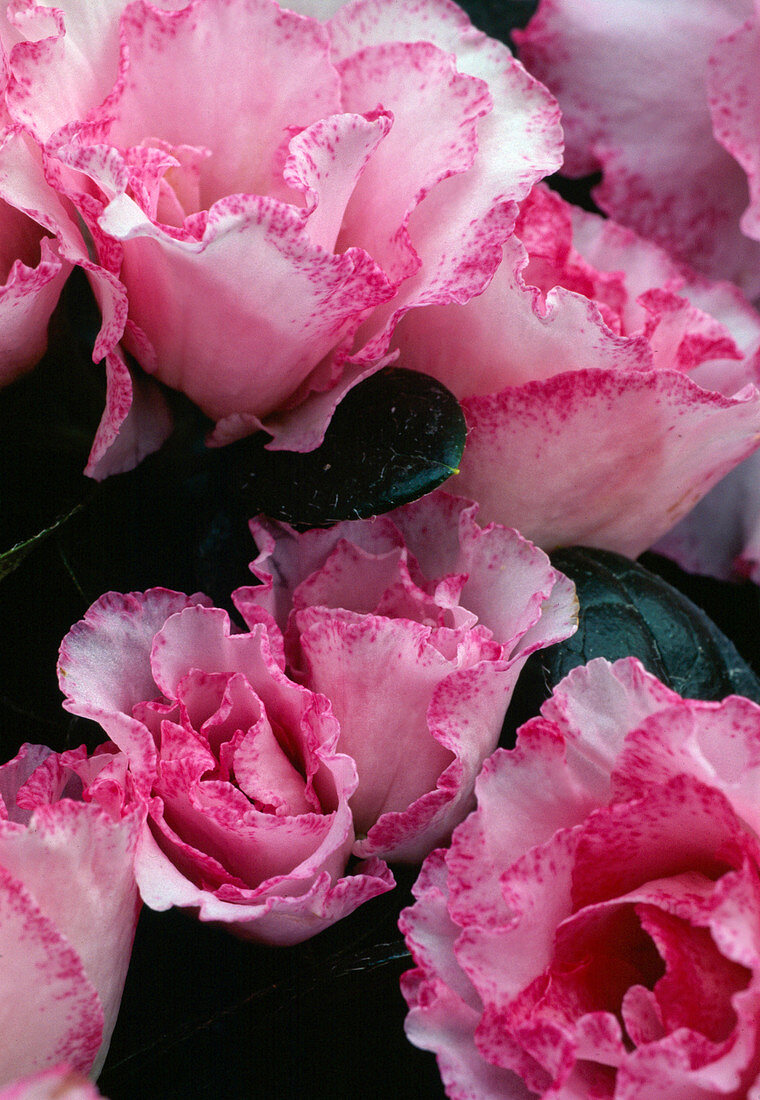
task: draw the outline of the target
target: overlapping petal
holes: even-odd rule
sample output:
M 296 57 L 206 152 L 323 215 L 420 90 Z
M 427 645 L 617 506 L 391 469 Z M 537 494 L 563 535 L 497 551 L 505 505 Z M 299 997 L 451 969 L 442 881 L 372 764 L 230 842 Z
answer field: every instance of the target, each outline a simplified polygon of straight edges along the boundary
M 59 671 L 68 710 L 97 719 L 128 759 L 133 786 L 124 795 L 145 808 L 149 817 L 139 841 L 134 867 L 143 900 L 157 910 L 184 905 L 204 920 L 219 922 L 248 938 L 283 944 L 305 940 L 394 884 L 388 869 L 379 859 L 369 859 L 344 875 L 355 836 L 349 799 L 356 787 L 356 769 L 349 756 L 335 751 L 339 728 L 326 699 L 287 678 L 282 667 L 282 641 L 273 623 L 258 623 L 249 633 L 233 633 L 226 612 L 207 606 L 208 600 L 159 589 L 140 594 L 104 596 L 63 641 Z
M 434 307 L 407 314 L 393 337 L 404 364 L 433 373 L 461 398 L 470 430 L 460 473 L 462 490 L 481 502 L 484 518 L 513 525 L 546 548 L 579 542 L 637 555 L 664 534 L 758 444 L 758 317 L 734 287 L 709 282 L 673 263 L 661 250 L 620 226 L 574 208 L 539 186 L 523 205 L 514 236 L 504 245 L 504 260 L 486 291 L 463 306 Z
M 4 46 L 10 78 L 7 100 L 11 115 L 45 145 L 47 178 L 77 208 L 93 238 L 100 264 L 127 288 L 129 316 L 101 333 L 102 351 L 118 357 L 117 340 L 156 378 L 188 394 L 218 424 L 212 440 L 225 443 L 266 423 L 280 447 L 312 447 L 319 441 L 336 402 L 347 387 L 386 362 L 392 330 L 406 312 L 423 304 L 467 300 L 484 288 L 501 259 L 500 245 L 513 229 L 516 201 L 559 163 L 560 137 L 556 104 L 502 46 L 475 30 L 454 3 L 418 0 L 399 17 L 394 4 L 359 1 L 336 10 L 292 12 L 266 0 L 197 0 L 187 5 L 120 1 L 91 12 L 74 1 L 59 9 L 9 4 Z M 117 432 L 128 394 L 114 382 L 111 389 L 124 395 L 119 412 L 109 411 L 89 471 L 112 472 L 123 458 L 98 466 L 98 457 Z M 139 411 L 124 431 L 157 440 L 163 429 L 153 410 L 143 428 Z M 122 373 L 118 359 L 108 361 L 112 378 Z M 334 401 L 320 396 L 335 388 Z
M 350 520 L 327 531 L 296 532 L 284 525 L 255 521 L 251 527 L 261 551 L 252 568 L 263 585 L 237 590 L 233 599 L 250 626 L 275 618 L 285 633 L 285 657 L 295 677 L 329 698 L 340 727 L 338 747 L 355 760 L 360 782 L 350 801 L 359 836 L 355 854 L 415 862 L 445 838 L 467 810 L 478 769 L 496 743 L 518 673 L 530 652 L 568 635 L 574 628 L 574 594 L 568 580 L 552 570 L 545 556 L 512 531 L 495 525 L 483 530 L 476 522 L 477 506 L 439 492 L 372 522 Z
M 757 1015 L 760 999 L 760 884 L 754 791 L 760 751 L 760 708 L 744 698 L 709 704 L 682 700 L 629 659 L 612 666 L 601 660 L 570 673 L 537 717 L 521 729 L 514 752 L 498 751 L 485 765 L 477 786 L 478 808 L 455 832 L 450 850 L 434 852 L 423 867 L 416 890 L 417 904 L 402 914 L 401 925 L 418 966 L 401 983 L 410 1008 L 407 1031 L 413 1043 L 436 1052 L 448 1095 L 629 1097 L 752 1095 L 758 1083 Z

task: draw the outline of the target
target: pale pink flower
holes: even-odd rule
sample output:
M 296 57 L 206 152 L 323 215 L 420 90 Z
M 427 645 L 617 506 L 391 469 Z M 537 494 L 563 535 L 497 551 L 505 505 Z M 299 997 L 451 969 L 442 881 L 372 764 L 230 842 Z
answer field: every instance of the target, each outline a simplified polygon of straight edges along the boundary
M 136 852 L 135 871 L 143 900 L 154 909 L 187 906 L 203 920 L 224 924 L 243 937 L 281 944 L 295 943 L 313 935 L 394 884 L 383 862 L 372 858 L 345 874 L 355 837 L 349 799 L 356 787 L 356 768 L 349 756 L 335 750 L 340 731 L 327 699 L 286 678 L 280 633 L 259 623 L 249 632 L 233 632 L 226 612 L 209 606 L 207 599 L 156 589 L 130 595 L 108 594 L 95 603 L 62 643 L 59 673 L 67 709 L 97 721 L 128 758 L 130 772 L 115 779 L 114 795 L 147 807 L 148 815 Z
M 665 246 L 672 253 L 712 277 L 734 279 L 753 297 L 760 291 L 760 226 L 756 205 L 758 154 L 756 119 L 758 52 L 753 0 L 610 0 L 543 0 L 527 30 L 516 35 L 525 63 L 559 98 L 567 146 L 563 172 L 576 177 L 602 170 L 603 180 L 593 194 L 601 209 Z M 749 174 L 754 206 L 745 213 L 749 201 L 745 168 Z
M 149 374 L 186 393 L 218 424 L 214 439 L 222 443 L 267 423 L 282 445 L 304 449 L 317 445 L 332 410 L 346 388 L 386 361 L 392 329 L 407 311 L 435 302 L 465 301 L 484 288 L 500 260 L 500 245 L 511 234 L 518 200 L 559 165 L 561 142 L 556 103 L 501 44 L 479 33 L 451 0 L 357 0 L 344 6 L 304 4 L 308 15 L 278 7 L 274 0 L 195 0 L 187 6 L 102 0 L 53 10 L 34 3 L 7 5 L 8 111 L 45 146 L 47 178 L 76 205 L 93 235 L 99 262 L 127 288 L 129 313 L 122 341 Z M 285 423 L 279 415 L 311 394 L 313 398 Z
M 329 529 L 298 534 L 285 525 L 263 521 L 250 525 L 261 551 L 251 569 L 264 584 L 235 592 L 232 598 L 250 626 L 275 619 L 284 633 L 286 660 L 295 679 L 329 698 L 340 727 L 338 748 L 352 757 L 358 769 L 359 785 L 350 800 L 357 833 L 355 855 L 413 862 L 421 860 L 435 845 L 444 842 L 471 807 L 474 782 L 484 759 L 495 748 L 516 680 L 528 654 L 574 633 L 577 607 L 572 584 L 552 568 L 545 555 L 512 530 L 493 525 L 484 530 L 476 522 L 477 506 L 440 491 L 375 520 L 345 522 Z
M 140 906 L 131 862 L 142 818 L 139 809 L 103 808 L 88 790 L 111 763 L 108 753 L 88 760 L 84 748 L 58 755 L 41 746 L 25 745 L 14 759 L 0 767 L 0 965 L 3 992 L 0 1084 L 65 1063 L 78 1073 L 96 1075 L 103 1064 L 118 1011 Z
M 499 750 L 485 765 L 477 785 L 478 809 L 454 833 L 450 851 L 434 851 L 424 865 L 415 890 L 418 902 L 402 914 L 401 924 L 417 966 L 401 980 L 409 1007 L 407 1033 L 414 1044 L 436 1052 L 448 1096 L 482 1100 L 575 1097 L 626 1100 L 754 1096 L 760 1084 L 760 706 L 735 695 L 720 703 L 683 700 L 629 658 L 612 666 L 600 659 L 569 674 L 536 718 L 520 729 L 515 751 Z
M 582 542 L 636 556 L 674 526 L 718 481 L 756 448 L 760 437 L 760 405 L 757 391 L 760 320 L 734 286 L 709 281 L 675 264 L 660 249 L 618 225 L 573 207 L 540 184 L 523 203 L 514 234 L 504 246 L 504 260 L 484 293 L 464 305 L 433 306 L 406 314 L 393 336 L 403 364 L 434 374 L 462 400 L 469 431 L 457 487 L 480 503 L 482 519 L 509 524 L 546 549 Z

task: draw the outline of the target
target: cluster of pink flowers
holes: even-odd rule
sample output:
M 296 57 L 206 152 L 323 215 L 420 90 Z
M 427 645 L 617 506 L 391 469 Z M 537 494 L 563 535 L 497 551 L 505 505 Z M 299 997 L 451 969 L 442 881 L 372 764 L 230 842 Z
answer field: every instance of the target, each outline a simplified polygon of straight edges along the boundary
M 0 769 L 0 971 L 16 995 L 0 1040 L 0 1098 L 92 1100 L 117 1015 L 141 902 L 159 911 L 176 906 L 263 944 L 290 946 L 315 935 L 396 884 L 389 863 L 423 864 L 413 905 L 400 919 L 416 967 L 403 978 L 410 1041 L 435 1053 L 451 1100 L 753 1096 L 760 1087 L 760 706 L 735 696 L 720 704 L 683 700 L 633 661 L 593 662 L 564 680 L 511 750 L 496 749 L 516 681 L 528 655 L 570 637 L 578 624 L 575 591 L 545 553 L 575 543 L 635 556 L 653 546 L 695 571 L 760 580 L 760 318 L 751 301 L 760 291 L 760 10 L 749 1 L 545 0 L 519 42 L 523 61 L 476 29 L 452 0 L 189 0 L 3 0 L 0 20 L 0 386 L 12 386 L 45 355 L 48 325 L 67 277 L 81 267 L 101 313 L 92 358 L 104 364 L 108 397 L 85 472 L 98 479 L 133 468 L 173 431 L 168 390 L 181 391 L 214 422 L 208 443 L 221 447 L 264 427 L 279 450 L 314 450 L 346 392 L 389 363 L 433 375 L 460 400 L 469 430 L 454 495 L 442 490 L 379 517 L 304 532 L 260 516 L 249 525 L 259 553 L 232 596 L 236 618 L 203 595 L 156 589 L 102 595 L 62 641 L 58 673 L 66 710 L 96 723 L 107 742 L 93 754 L 27 745 Z M 603 174 L 593 196 L 606 217 L 571 205 L 544 181 L 560 168 L 570 175 Z
M 0 380 L 9 381 L 32 366 L 44 348 L 46 323 L 72 264 L 85 269 L 103 316 L 93 356 L 106 362 L 109 396 L 87 469 L 95 477 L 129 468 L 161 444 L 172 428 L 163 386 L 181 390 L 217 423 L 210 441 L 222 445 L 265 425 L 278 448 L 309 450 L 318 444 L 335 407 L 349 388 L 389 361 L 434 375 L 462 399 L 469 429 L 460 490 L 481 503 L 483 517 L 514 526 L 545 548 L 579 542 L 637 554 L 660 539 L 757 446 L 759 434 L 758 359 L 760 320 L 736 288 L 701 277 L 628 231 L 569 206 L 537 184 L 562 164 L 562 133 L 556 101 L 501 45 L 477 31 L 451 0 L 358 0 L 281 8 L 272 0 L 194 0 L 190 4 L 113 0 L 49 8 L 32 1 L 7 3 L 1 22 L 0 187 L 5 285 L 0 293 Z M 652 133 L 651 111 L 636 107 L 647 127 L 618 126 L 611 94 L 598 106 L 611 16 L 589 0 L 544 4 L 523 46 L 531 68 L 559 94 L 569 140 L 568 170 L 609 164 L 599 202 L 707 270 L 712 278 L 752 273 L 704 256 L 703 235 L 723 242 L 730 190 L 718 174 L 705 199 L 703 164 L 694 158 L 694 193 L 710 210 L 678 197 L 691 237 L 672 214 L 670 196 L 624 166 L 641 163 L 640 143 Z M 733 545 L 696 553 L 690 527 L 668 543 L 669 551 L 697 568 L 731 570 Z M 706 0 L 690 17 L 702 50 L 734 25 L 720 4 Z M 743 124 L 718 103 L 716 130 L 733 152 Z M 594 24 L 605 24 L 597 58 L 588 52 Z M 670 188 L 676 175 L 667 159 L 657 170 Z M 656 20 L 647 29 L 653 43 L 667 40 Z M 718 148 L 724 174 L 741 170 Z M 669 104 L 653 80 L 645 93 Z M 688 104 L 705 125 L 707 105 Z M 700 25 L 703 9 L 716 8 L 716 19 Z M 683 146 L 662 137 L 670 157 Z M 751 568 L 755 549 L 741 550 Z M 748 51 L 742 37 L 730 49 Z M 693 125 L 687 109 L 678 125 Z

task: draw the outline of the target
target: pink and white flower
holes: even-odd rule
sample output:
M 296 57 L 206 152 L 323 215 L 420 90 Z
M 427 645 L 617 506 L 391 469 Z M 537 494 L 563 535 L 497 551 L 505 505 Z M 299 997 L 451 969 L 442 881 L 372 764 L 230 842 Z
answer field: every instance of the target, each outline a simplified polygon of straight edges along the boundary
M 104 808 L 89 790 L 108 780 L 101 773 L 109 767 L 110 754 L 87 758 L 84 748 L 58 755 L 41 746 L 25 745 L 14 759 L 0 767 L 0 970 L 3 979 L 2 1038 L 0 1045 L 0 1084 L 65 1063 L 78 1074 L 97 1074 L 103 1065 L 118 1011 L 140 906 L 132 863 L 141 818 L 139 809 Z
M 10 78 L 6 99 L 10 116 L 44 145 L 47 179 L 74 203 L 93 235 L 98 261 L 126 287 L 129 312 L 122 341 L 149 374 L 186 393 L 217 423 L 215 442 L 224 442 L 266 424 L 285 446 L 307 449 L 317 444 L 339 396 L 360 377 L 387 361 L 389 339 L 401 315 L 423 304 L 467 300 L 485 287 L 500 259 L 500 245 L 511 232 L 517 207 L 533 183 L 559 166 L 561 141 L 556 103 L 502 45 L 479 33 L 451 0 L 420 0 L 400 6 L 388 0 L 360 0 L 319 10 L 325 21 L 267 0 L 193 0 L 189 5 L 105 0 L 96 6 L 75 3 L 59 9 L 9 3 L 3 39 Z M 286 427 L 278 415 L 315 394 Z
M 758 54 L 756 14 L 753 0 L 676 0 L 663 6 L 655 0 L 543 0 L 526 31 L 517 34 L 523 61 L 559 97 L 567 145 L 563 172 L 577 177 L 602 170 L 603 178 L 593 195 L 602 209 L 712 277 L 733 279 L 753 298 L 760 292 L 760 223 L 757 210 L 757 174 L 760 145 L 757 138 Z M 753 204 L 748 211 L 747 171 Z
M 401 925 L 418 967 L 401 980 L 410 1007 L 406 1031 L 414 1044 L 436 1052 L 448 1095 L 458 1100 L 572 1096 L 621 1098 L 754 1096 L 760 1082 L 760 820 L 757 791 L 760 762 L 760 706 L 735 696 L 718 703 L 684 700 L 644 671 L 638 661 L 627 659 L 612 666 L 600 659 L 569 674 L 536 718 L 521 728 L 514 752 L 499 750 L 486 764 L 477 785 L 478 809 L 455 832 L 450 851 L 434 851 L 424 865 L 415 890 L 417 903 L 402 914 Z
M 480 503 L 482 518 L 514 526 L 545 549 L 582 542 L 636 556 L 672 528 L 725 474 L 756 449 L 760 436 L 760 407 L 757 390 L 760 319 L 734 286 L 711 282 L 673 263 L 666 254 L 631 231 L 571 206 L 540 184 L 523 203 L 514 235 L 504 244 L 504 260 L 484 292 L 464 305 L 440 305 L 409 312 L 398 325 L 393 341 L 405 365 L 433 373 L 461 399 L 469 430 L 459 481 L 462 491 Z
M 574 586 L 551 567 L 545 555 L 513 531 L 493 524 L 484 530 L 476 522 L 477 506 L 440 491 L 372 521 L 352 521 L 300 534 L 283 524 L 261 521 L 250 524 L 261 552 L 251 568 L 262 584 L 234 592 L 233 599 L 252 630 L 257 622 L 277 622 L 284 634 L 285 656 L 293 677 L 329 698 L 340 727 L 338 747 L 355 761 L 360 781 L 350 800 L 357 833 L 354 854 L 415 863 L 446 838 L 471 807 L 474 781 L 486 756 L 495 748 L 519 671 L 530 653 L 571 635 L 577 627 Z
M 349 801 L 357 782 L 354 762 L 336 748 L 340 731 L 327 699 L 286 678 L 281 636 L 259 623 L 249 632 L 234 632 L 225 611 L 211 607 L 205 598 L 155 589 L 125 596 L 110 592 L 95 603 L 62 643 L 59 673 L 66 709 L 97 721 L 129 760 L 129 772 L 114 780 L 116 795 L 148 810 L 136 854 L 135 871 L 142 899 L 157 911 L 176 905 L 195 911 L 201 920 L 221 923 L 245 938 L 291 945 L 313 935 L 395 884 L 386 866 L 374 858 L 345 873 L 355 837 Z

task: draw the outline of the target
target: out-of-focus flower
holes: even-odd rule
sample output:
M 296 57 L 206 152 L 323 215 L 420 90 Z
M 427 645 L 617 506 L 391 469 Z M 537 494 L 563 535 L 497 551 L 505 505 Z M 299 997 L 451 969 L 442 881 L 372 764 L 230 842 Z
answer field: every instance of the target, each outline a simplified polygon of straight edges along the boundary
M 25 745 L 16 758 L 0 767 L 0 970 L 3 990 L 0 1084 L 64 1063 L 78 1073 L 96 1075 L 104 1061 L 120 1002 L 140 906 L 131 862 L 142 819 L 139 808 L 124 810 L 100 805 L 89 789 L 105 782 L 112 757 L 107 753 L 88 759 L 84 748 L 58 755 L 41 746 Z
M 400 6 L 390 0 L 365 0 L 324 7 L 318 19 L 267 0 L 195 0 L 187 6 L 106 0 L 95 5 L 9 7 L 3 36 L 10 78 L 6 99 L 10 115 L 45 146 L 46 178 L 75 205 L 93 235 L 98 262 L 126 286 L 129 313 L 122 342 L 150 374 L 187 394 L 218 424 L 214 439 L 222 443 L 267 423 L 283 445 L 304 450 L 317 444 L 339 396 L 360 377 L 385 361 L 392 329 L 406 311 L 431 302 L 465 301 L 484 288 L 500 259 L 500 245 L 511 233 L 518 201 L 534 182 L 559 167 L 561 140 L 556 103 L 501 44 L 479 33 L 451 0 L 420 0 Z M 311 394 L 316 397 L 285 425 L 276 416 Z
M 294 678 L 329 698 L 341 730 L 337 747 L 355 760 L 360 782 L 350 801 L 358 837 L 355 854 L 416 862 L 446 838 L 471 807 L 474 781 L 486 756 L 495 748 L 519 671 L 530 653 L 569 636 L 575 631 L 577 605 L 572 583 L 552 568 L 546 556 L 511 529 L 493 525 L 484 530 L 476 523 L 477 506 L 440 491 L 373 521 L 349 521 L 328 529 L 298 534 L 282 523 L 254 522 L 251 527 L 261 551 L 252 568 L 262 585 L 237 591 L 232 598 L 250 626 L 275 619 L 284 634 L 286 659 Z
M 545 549 L 582 542 L 636 556 L 672 528 L 718 481 L 756 448 L 760 437 L 760 403 L 757 390 L 760 320 L 734 286 L 709 281 L 674 264 L 659 248 L 615 224 L 573 207 L 541 185 L 523 202 L 515 233 L 504 246 L 505 258 L 486 291 L 465 305 L 434 306 L 406 314 L 393 336 L 404 363 L 436 375 L 462 400 L 469 432 L 457 486 L 481 505 L 482 518 L 512 525 Z
M 0 1089 L 0 1100 L 99 1100 L 101 1094 L 90 1080 L 65 1065 L 61 1065 L 32 1076 L 20 1079 Z
M 148 818 L 136 852 L 135 871 L 143 901 L 158 910 L 177 905 L 195 910 L 200 919 L 224 924 L 243 937 L 287 945 L 310 937 L 394 884 L 383 862 L 371 859 L 345 874 L 355 836 L 348 800 L 357 786 L 354 761 L 335 749 L 340 731 L 326 699 L 286 678 L 281 637 L 261 623 L 246 633 L 233 633 L 225 611 L 208 606 L 208 600 L 157 589 L 125 596 L 113 593 L 100 598 L 63 641 L 59 670 L 67 710 L 97 720 L 130 761 L 130 798 L 148 807 Z
M 752 298 L 760 292 L 760 223 L 755 205 L 748 212 L 747 170 L 754 197 L 756 192 L 759 145 L 756 126 L 759 53 L 753 0 L 673 0 L 665 6 L 656 0 L 543 0 L 527 31 L 516 34 L 525 63 L 559 98 L 567 144 L 563 172 L 579 177 L 602 169 L 603 178 L 593 195 L 601 209 L 665 246 L 669 252 L 712 277 L 734 279 Z
M 684 700 L 645 672 L 633 658 L 611 665 L 600 659 L 569 674 L 536 718 L 520 729 L 515 751 L 498 751 L 486 764 L 477 785 L 478 809 L 455 832 L 450 851 L 436 850 L 425 863 L 416 888 L 417 904 L 402 914 L 401 925 L 418 966 L 401 980 L 410 1009 L 406 1028 L 413 1043 L 436 1052 L 448 1095 L 457 1100 L 573 1096 L 643 1100 L 656 1097 L 753 1096 L 760 1082 L 758 1015 L 760 1003 L 760 824 L 757 791 L 760 763 L 760 706 L 735 696 L 718 703 Z

